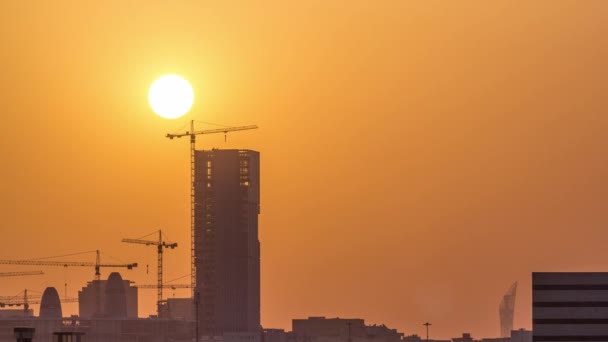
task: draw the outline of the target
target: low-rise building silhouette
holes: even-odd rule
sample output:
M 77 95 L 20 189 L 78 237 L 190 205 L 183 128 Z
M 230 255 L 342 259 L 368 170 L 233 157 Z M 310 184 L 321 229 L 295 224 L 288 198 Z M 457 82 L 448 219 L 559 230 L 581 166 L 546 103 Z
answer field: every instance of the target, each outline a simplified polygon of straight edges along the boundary
M 404 334 L 398 332 L 396 329 L 391 329 L 384 325 L 366 325 L 363 319 L 326 318 L 324 317 L 310 317 L 307 319 L 296 319 L 292 320 L 292 332 L 287 335 L 288 342 L 400 342 Z
M 511 333 L 511 342 L 531 342 L 533 341 L 532 334 L 532 330 L 519 329 L 517 330 L 512 330 Z

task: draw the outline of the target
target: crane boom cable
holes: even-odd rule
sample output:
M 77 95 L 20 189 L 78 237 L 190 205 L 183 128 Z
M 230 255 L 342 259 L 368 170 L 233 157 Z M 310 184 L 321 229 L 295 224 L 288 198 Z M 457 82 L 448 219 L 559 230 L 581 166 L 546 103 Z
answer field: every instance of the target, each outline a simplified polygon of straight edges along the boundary
M 89 251 L 74 253 L 61 255 L 45 257 L 41 258 L 27 259 L 26 260 L 36 261 L 39 260 L 44 260 L 57 258 L 74 256 L 79 255 L 87 254 L 92 253 L 96 253 L 96 250 L 91 250 L 93 251 Z
M 182 276 L 166 281 L 165 284 L 170 283 L 177 280 L 182 279 L 186 277 L 189 277 L 190 275 L 191 274 L 187 274 Z
M 142 240 L 148 237 L 158 234 L 158 231 L 160 230 L 156 230 L 152 232 L 142 236 L 134 239 L 135 240 Z
M 220 124 L 214 123 L 203 121 L 198 120 L 194 120 L 195 123 L 200 123 L 214 126 L 223 127 L 225 128 L 232 127 L 231 125 Z

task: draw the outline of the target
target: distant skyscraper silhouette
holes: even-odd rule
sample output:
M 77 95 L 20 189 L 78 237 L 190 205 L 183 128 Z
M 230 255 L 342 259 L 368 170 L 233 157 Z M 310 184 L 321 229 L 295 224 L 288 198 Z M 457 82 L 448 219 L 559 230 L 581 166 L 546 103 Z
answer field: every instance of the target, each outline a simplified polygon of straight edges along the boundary
M 118 272 L 112 272 L 109 277 L 105 289 L 105 293 L 104 316 L 110 318 L 127 318 L 127 301 L 126 292 L 122 278 Z
M 94 280 L 87 283 L 87 286 L 78 291 L 79 311 L 79 315 L 81 318 L 104 317 L 105 315 L 106 290 L 109 279 L 107 280 Z M 132 282 L 128 280 L 122 280 L 126 292 L 127 310 L 127 318 L 138 318 L 138 288 L 134 286 L 131 286 Z
M 195 246 L 197 291 L 200 297 L 199 306 L 199 325 L 201 335 L 218 335 L 235 332 L 260 332 L 260 246 L 258 238 L 258 217 L 260 210 L 260 189 L 259 152 L 248 150 L 215 150 L 195 152 Z
M 499 306 L 499 312 L 501 333 L 500 337 L 506 338 L 511 336 L 511 332 L 513 327 L 514 315 L 515 300 L 516 298 L 517 282 L 514 282 L 504 296 Z
M 57 291 L 54 287 L 47 287 L 43 293 L 40 308 L 40 318 L 62 318 L 62 309 L 59 295 Z

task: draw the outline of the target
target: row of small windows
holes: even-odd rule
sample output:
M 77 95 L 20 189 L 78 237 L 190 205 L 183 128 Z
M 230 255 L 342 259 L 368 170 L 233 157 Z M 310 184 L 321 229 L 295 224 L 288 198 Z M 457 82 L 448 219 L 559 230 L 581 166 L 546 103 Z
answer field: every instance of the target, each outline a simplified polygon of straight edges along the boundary
M 246 187 L 250 186 L 250 182 L 248 178 L 243 178 L 245 179 L 241 179 L 239 183 L 240 186 L 244 186 Z M 206 188 L 212 188 L 213 184 L 211 181 L 209 181 L 204 183 Z M 212 196 L 212 194 L 207 193 L 206 196 Z M 200 184 L 199 185 L 200 187 Z

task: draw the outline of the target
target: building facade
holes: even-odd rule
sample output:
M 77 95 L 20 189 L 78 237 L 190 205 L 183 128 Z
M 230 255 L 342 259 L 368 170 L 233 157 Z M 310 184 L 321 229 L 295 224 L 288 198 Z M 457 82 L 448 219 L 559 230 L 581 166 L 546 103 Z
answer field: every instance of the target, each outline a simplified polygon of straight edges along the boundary
M 78 292 L 79 310 L 79 315 L 81 318 L 104 317 L 111 313 L 106 313 L 106 297 L 108 280 L 93 280 L 92 282 L 88 282 L 86 287 L 84 287 Z M 126 299 L 126 318 L 138 318 L 138 288 L 134 286 L 131 286 L 132 282 L 128 280 L 120 280 L 124 288 Z M 110 292 L 115 292 L 110 289 Z
M 177 320 L 194 321 L 193 310 L 193 303 L 191 298 L 167 298 L 165 302 L 161 307 L 162 313 L 161 318 L 165 318 Z
M 608 341 L 608 273 L 579 273 L 532 273 L 533 291 L 532 295 L 533 303 L 533 341 L 543 342 L 588 341 Z
M 258 216 L 260 212 L 260 169 L 259 152 L 248 150 L 213 150 L 207 151 L 195 151 L 194 195 L 196 279 L 199 302 L 199 328 L 202 336 L 217 336 L 229 333 L 261 333 L 260 320 L 260 244 L 258 238 Z

